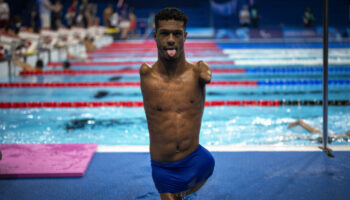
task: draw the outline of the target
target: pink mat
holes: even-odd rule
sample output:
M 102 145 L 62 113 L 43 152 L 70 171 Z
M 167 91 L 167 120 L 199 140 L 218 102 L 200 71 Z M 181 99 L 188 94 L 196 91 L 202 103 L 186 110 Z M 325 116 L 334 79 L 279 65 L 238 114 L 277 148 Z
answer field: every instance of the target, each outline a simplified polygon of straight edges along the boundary
M 97 147 L 97 144 L 0 144 L 0 149 L 2 153 L 2 160 L 0 160 L 0 178 L 34 177 L 79 177 L 83 176 L 92 157 Z

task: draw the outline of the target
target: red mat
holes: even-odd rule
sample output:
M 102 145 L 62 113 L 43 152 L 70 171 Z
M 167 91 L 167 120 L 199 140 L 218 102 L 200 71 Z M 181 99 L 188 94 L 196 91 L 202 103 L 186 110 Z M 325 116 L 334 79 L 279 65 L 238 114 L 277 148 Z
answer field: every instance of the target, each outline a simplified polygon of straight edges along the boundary
M 97 144 L 0 144 L 0 149 L 2 153 L 2 160 L 0 160 L 0 178 L 36 177 L 79 177 L 83 176 L 92 157 L 97 147 Z

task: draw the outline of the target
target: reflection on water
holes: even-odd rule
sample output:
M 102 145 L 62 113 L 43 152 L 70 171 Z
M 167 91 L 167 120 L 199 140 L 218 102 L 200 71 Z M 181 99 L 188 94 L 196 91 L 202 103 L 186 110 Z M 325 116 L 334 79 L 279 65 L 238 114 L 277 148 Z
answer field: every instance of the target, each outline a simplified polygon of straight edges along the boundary
M 102 108 L 56 109 L 0 109 L 0 142 L 5 144 L 22 143 L 96 143 L 102 145 L 149 145 L 149 137 L 146 118 L 143 107 L 128 108 L 116 107 L 100 107 Z M 322 131 L 322 106 L 296 106 L 262 107 L 251 106 L 243 107 L 205 107 L 201 126 L 200 143 L 204 145 L 320 145 L 319 135 L 312 135 L 303 129 L 298 127 L 287 129 L 288 125 L 298 119 L 302 119 Z M 328 134 L 345 134 L 350 128 L 350 106 L 329 106 L 328 128 L 333 131 Z M 329 142 L 336 145 L 345 145 L 350 144 L 349 138 L 331 138 Z
M 92 118 L 83 118 L 81 119 L 76 119 L 68 121 L 65 125 L 65 129 L 68 131 L 72 131 L 72 130 L 89 128 L 90 129 L 99 128 L 103 128 L 121 125 L 131 125 L 135 123 L 135 119 L 129 120 L 131 119 L 102 119 L 100 120 Z

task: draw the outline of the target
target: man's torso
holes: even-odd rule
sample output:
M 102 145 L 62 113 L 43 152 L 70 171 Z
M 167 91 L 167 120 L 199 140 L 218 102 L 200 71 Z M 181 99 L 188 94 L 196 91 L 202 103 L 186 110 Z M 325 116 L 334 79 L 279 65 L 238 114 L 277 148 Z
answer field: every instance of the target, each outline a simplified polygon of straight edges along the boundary
M 149 73 L 143 76 L 141 74 L 141 87 L 144 100 L 144 104 L 150 136 L 150 150 L 152 159 L 161 162 L 168 162 L 180 160 L 185 157 L 197 148 L 199 140 L 199 134 L 204 105 L 205 94 L 204 90 L 204 86 L 201 86 L 198 80 L 198 74 L 194 68 L 196 67 L 194 64 L 188 63 L 184 72 L 178 76 L 173 78 L 160 74 L 155 68 L 158 66 L 153 66 Z

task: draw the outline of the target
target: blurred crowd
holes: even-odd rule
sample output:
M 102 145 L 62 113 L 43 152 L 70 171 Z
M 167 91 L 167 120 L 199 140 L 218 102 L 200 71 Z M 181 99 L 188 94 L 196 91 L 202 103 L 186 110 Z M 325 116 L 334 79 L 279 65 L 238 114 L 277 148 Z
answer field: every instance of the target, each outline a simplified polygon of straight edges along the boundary
M 70 4 L 63 6 L 61 0 L 37 0 L 32 5 L 28 16 L 10 15 L 11 11 L 7 2 L 0 0 L 0 60 L 5 60 L 7 55 L 20 51 L 24 55 L 31 55 L 42 49 L 65 48 L 69 45 L 80 44 L 84 44 L 87 40 L 92 41 L 101 37 L 105 34 L 112 34 L 114 39 L 126 39 L 135 38 L 135 32 L 137 24 L 137 18 L 132 7 L 131 7 L 123 0 L 119 0 L 114 4 L 107 5 L 103 10 L 102 21 L 97 15 L 97 3 L 91 3 L 87 0 L 72 0 Z M 144 30 L 142 34 L 137 35 L 144 38 L 149 37 L 154 26 L 154 15 L 152 12 L 148 21 L 144 20 Z M 29 21 L 28 25 L 24 26 L 22 17 L 28 17 Z

